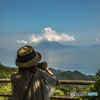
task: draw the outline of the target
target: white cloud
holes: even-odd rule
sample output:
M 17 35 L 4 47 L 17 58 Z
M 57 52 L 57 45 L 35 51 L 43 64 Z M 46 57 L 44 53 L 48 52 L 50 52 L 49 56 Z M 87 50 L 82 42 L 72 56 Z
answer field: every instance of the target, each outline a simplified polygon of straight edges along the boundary
M 17 43 L 20 43 L 18 44 L 23 43 L 25 44 L 30 43 L 38 43 L 44 39 L 45 40 L 50 41 L 63 42 L 74 42 L 75 40 L 76 39 L 72 36 L 66 35 L 68 34 L 63 33 L 59 35 L 57 34 L 55 30 L 52 30 L 49 26 L 48 28 L 44 28 L 41 32 L 42 32 L 42 36 L 35 36 L 34 34 L 30 36 L 30 34 L 28 38 L 29 40 L 28 41 L 22 40 L 21 41 L 17 40 Z
M 17 42 L 18 44 L 22 43 L 27 44 L 28 42 L 23 40 L 19 41 L 18 39 Z
M 21 40 L 22 41 L 17 40 L 17 42 L 18 44 L 23 43 L 25 44 L 30 43 L 39 43 L 42 39 L 43 41 L 43 37 L 41 36 L 37 36 L 36 38 L 34 34 L 28 37 L 29 40 L 27 41 Z
M 99 41 L 97 38 L 94 40 L 98 42 Z
M 41 36 L 39 36 L 35 37 L 34 33 L 33 36 L 32 34 L 30 38 L 29 36 L 29 43 L 39 43 L 42 39 L 43 41 L 43 37 Z
M 55 41 L 60 42 L 58 41 L 68 42 L 75 41 L 75 38 L 73 36 L 69 36 L 69 35 L 62 33 L 64 34 L 59 35 L 53 30 L 49 27 L 47 29 L 46 27 L 43 31 L 42 29 L 43 36 L 46 40 L 51 41 Z

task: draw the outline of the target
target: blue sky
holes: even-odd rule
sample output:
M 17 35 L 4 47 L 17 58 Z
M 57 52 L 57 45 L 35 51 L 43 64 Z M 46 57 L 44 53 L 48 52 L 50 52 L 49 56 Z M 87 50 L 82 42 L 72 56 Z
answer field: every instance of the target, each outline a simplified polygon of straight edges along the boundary
M 12 49 L 20 47 L 21 45 L 25 45 L 28 44 L 33 46 L 45 40 L 50 41 L 56 41 L 61 43 L 65 45 L 71 45 L 86 46 L 90 46 L 96 44 L 100 44 L 100 0 L 0 0 L 0 48 Z
M 91 46 L 95 44 L 100 45 L 100 0 L 0 0 L 0 48 L 9 49 L 5 51 L 1 50 L 0 53 L 0 62 L 4 65 L 13 67 L 15 66 L 16 52 L 20 47 L 27 44 L 33 46 L 33 47 L 39 43 L 43 42 L 44 41 L 56 41 L 65 45 L 74 45 L 78 46 L 85 47 Z M 92 63 L 88 63 L 93 65 L 93 68 L 99 66 L 99 49 L 96 53 L 95 58 L 93 57 L 95 56 L 87 58 L 86 62 L 87 61 L 94 62 Z M 73 63 L 72 59 L 69 58 L 68 57 L 70 63 L 73 64 Z M 58 60 L 53 56 L 51 55 L 52 57 L 50 60 L 54 59 Z M 79 61 L 76 56 L 75 61 L 77 60 L 78 62 L 76 62 L 78 65 Z M 41 60 L 45 61 L 48 59 L 46 58 Z M 44 54 L 43 56 L 45 57 L 45 52 L 41 52 Z M 65 62 L 67 62 L 66 59 L 67 59 L 65 55 Z M 86 64 L 88 64 L 83 61 L 82 63 Z M 74 56 L 74 55 L 73 51 L 71 54 L 73 54 L 72 56 Z M 90 60 L 93 58 L 94 60 L 95 61 Z M 89 51 L 91 55 L 93 54 Z M 97 66 L 94 64 L 98 64 L 98 66 Z M 82 56 L 80 54 L 80 53 L 78 55 Z M 50 64 L 48 60 L 47 62 Z M 59 59 L 58 62 L 59 64 Z

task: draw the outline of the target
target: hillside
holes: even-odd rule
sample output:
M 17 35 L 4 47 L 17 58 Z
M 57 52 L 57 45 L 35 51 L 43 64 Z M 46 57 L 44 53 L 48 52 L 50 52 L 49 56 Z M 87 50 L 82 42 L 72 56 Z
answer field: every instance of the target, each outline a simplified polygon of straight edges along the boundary
M 70 71 L 54 70 L 56 69 L 50 68 L 49 68 L 51 71 L 52 72 L 56 75 L 59 80 L 92 80 L 93 76 L 89 75 L 87 76 L 77 71 L 72 72 Z M 14 68 L 8 67 L 5 66 L 0 63 L 0 78 L 10 78 L 12 74 L 18 72 L 18 68 Z
M 62 73 L 64 71 L 58 70 L 56 70 L 52 68 L 49 68 L 49 69 L 54 75 Z
M 87 76 L 77 71 L 72 72 L 70 71 L 65 71 L 63 72 L 55 75 L 59 78 L 57 79 L 64 80 L 88 80 L 88 81 L 92 80 L 93 76 L 89 75 L 90 76 Z
M 56 70 L 52 68 L 50 68 L 48 69 L 52 71 L 54 75 L 56 75 L 59 80 L 87 80 L 92 81 L 92 79 L 95 78 L 91 75 L 88 75 L 88 76 L 84 74 L 80 73 L 82 72 L 76 71 L 72 72 L 70 71 L 66 71 Z
M 18 71 L 18 68 L 14 68 L 8 67 L 5 66 L 0 63 L 0 79 L 3 78 L 10 78 L 12 74 Z
M 90 46 L 93 47 L 100 47 L 100 45 L 92 45 L 94 46 Z
M 6 49 L 0 48 L 0 51 L 2 51 Z

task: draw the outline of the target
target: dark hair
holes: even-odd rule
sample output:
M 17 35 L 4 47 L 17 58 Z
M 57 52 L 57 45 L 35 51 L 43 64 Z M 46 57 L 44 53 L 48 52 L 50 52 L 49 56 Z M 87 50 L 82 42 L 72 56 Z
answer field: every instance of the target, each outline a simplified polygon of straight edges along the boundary
M 34 73 L 37 69 L 37 65 L 34 65 L 34 66 L 27 68 L 19 68 L 19 74 L 25 74 L 28 70 L 30 73 Z

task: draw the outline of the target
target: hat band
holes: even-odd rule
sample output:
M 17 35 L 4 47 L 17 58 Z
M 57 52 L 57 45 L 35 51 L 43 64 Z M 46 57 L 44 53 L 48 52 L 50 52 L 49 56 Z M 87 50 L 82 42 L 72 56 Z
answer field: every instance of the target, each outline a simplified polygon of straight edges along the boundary
M 16 62 L 19 61 L 17 62 L 23 63 L 27 62 L 33 59 L 36 55 L 34 51 L 34 49 L 32 52 L 27 55 L 23 56 L 18 56 L 17 54 L 17 58 Z

